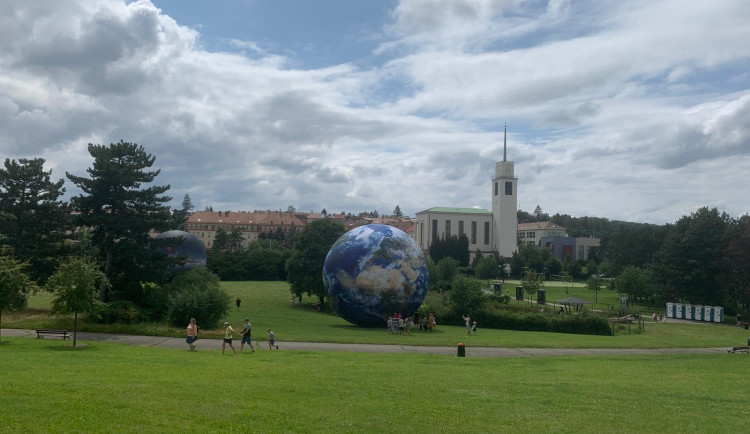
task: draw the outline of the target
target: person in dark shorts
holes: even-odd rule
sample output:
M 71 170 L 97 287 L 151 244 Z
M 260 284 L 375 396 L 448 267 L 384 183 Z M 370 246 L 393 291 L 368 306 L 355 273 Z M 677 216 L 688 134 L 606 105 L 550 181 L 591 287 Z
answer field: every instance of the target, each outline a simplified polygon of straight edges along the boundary
M 275 336 L 273 332 L 270 328 L 267 328 L 268 338 L 269 350 L 273 348 L 274 346 L 277 350 L 279 349 L 278 345 L 275 344 Z
M 242 336 L 240 353 L 243 351 L 245 343 L 249 345 L 253 353 L 254 352 L 254 348 L 251 341 L 251 325 L 249 321 L 249 318 L 245 318 L 245 324 L 242 332 Z
M 237 310 L 239 311 L 241 303 L 241 299 L 238 297 L 235 302 L 236 304 Z
M 198 326 L 197 326 L 195 318 L 191 318 L 189 324 L 186 329 L 186 342 L 189 346 L 189 350 L 191 351 L 195 350 L 195 343 L 197 340 Z
M 222 355 L 225 353 L 225 349 L 227 344 L 229 345 L 235 355 L 237 353 L 232 343 L 232 336 L 234 331 L 229 322 L 225 322 L 224 324 L 225 328 L 225 336 L 222 345 Z

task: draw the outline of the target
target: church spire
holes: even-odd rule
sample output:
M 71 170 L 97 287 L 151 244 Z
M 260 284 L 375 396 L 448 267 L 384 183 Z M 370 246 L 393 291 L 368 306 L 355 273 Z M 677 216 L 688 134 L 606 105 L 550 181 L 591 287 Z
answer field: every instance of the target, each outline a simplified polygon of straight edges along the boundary
M 504 147 L 503 160 L 504 162 L 507 161 L 507 123 L 506 121 L 504 128 Z

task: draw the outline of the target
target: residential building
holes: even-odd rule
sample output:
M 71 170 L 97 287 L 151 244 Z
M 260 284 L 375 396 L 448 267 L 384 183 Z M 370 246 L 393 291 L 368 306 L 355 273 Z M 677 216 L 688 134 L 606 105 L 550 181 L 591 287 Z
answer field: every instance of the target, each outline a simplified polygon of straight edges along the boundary
M 547 236 L 540 239 L 540 246 L 551 250 L 554 256 L 558 261 L 563 262 L 567 260 L 579 260 L 588 261 L 590 249 L 600 246 L 600 239 L 592 237 L 578 237 L 556 236 Z
M 567 236 L 565 228 L 549 221 L 547 222 L 521 223 L 517 225 L 518 241 L 519 245 L 528 245 L 541 246 L 541 239 L 545 237 L 565 237 Z
M 193 213 L 188 219 L 185 225 L 185 230 L 193 234 L 202 241 L 205 247 L 210 249 L 214 242 L 217 230 L 221 228 L 227 232 L 231 232 L 236 229 L 241 229 L 243 240 L 243 247 L 254 241 L 258 240 L 260 235 L 274 233 L 280 229 L 287 232 L 293 229 L 301 229 L 312 221 L 324 218 L 342 224 L 347 231 L 359 226 L 370 224 L 386 224 L 398 228 L 412 236 L 414 232 L 414 220 L 407 217 L 398 218 L 394 217 L 369 218 L 351 217 L 341 214 L 330 214 L 326 215 L 315 213 L 273 211 L 268 210 L 260 211 L 202 211 Z

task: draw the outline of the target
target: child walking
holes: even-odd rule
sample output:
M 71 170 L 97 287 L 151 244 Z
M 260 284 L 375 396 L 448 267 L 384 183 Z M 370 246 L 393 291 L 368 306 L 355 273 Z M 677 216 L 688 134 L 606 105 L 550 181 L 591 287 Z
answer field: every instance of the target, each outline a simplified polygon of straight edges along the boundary
M 267 328 L 269 350 L 271 350 L 274 346 L 277 350 L 279 349 L 278 345 L 275 344 L 275 337 L 274 332 L 270 329 L 272 328 Z

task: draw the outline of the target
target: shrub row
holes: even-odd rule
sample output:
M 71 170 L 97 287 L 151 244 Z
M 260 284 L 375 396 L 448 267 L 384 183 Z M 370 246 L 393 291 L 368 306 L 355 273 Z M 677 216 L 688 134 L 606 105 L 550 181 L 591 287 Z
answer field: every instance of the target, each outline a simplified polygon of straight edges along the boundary
M 507 309 L 488 310 L 484 309 L 471 315 L 473 320 L 482 328 L 504 329 L 509 330 L 554 332 L 561 333 L 599 335 L 611 335 L 611 326 L 605 317 L 599 315 L 586 312 L 576 315 L 561 315 L 519 311 Z M 461 315 L 454 312 L 447 312 L 443 319 L 442 324 L 462 324 Z

